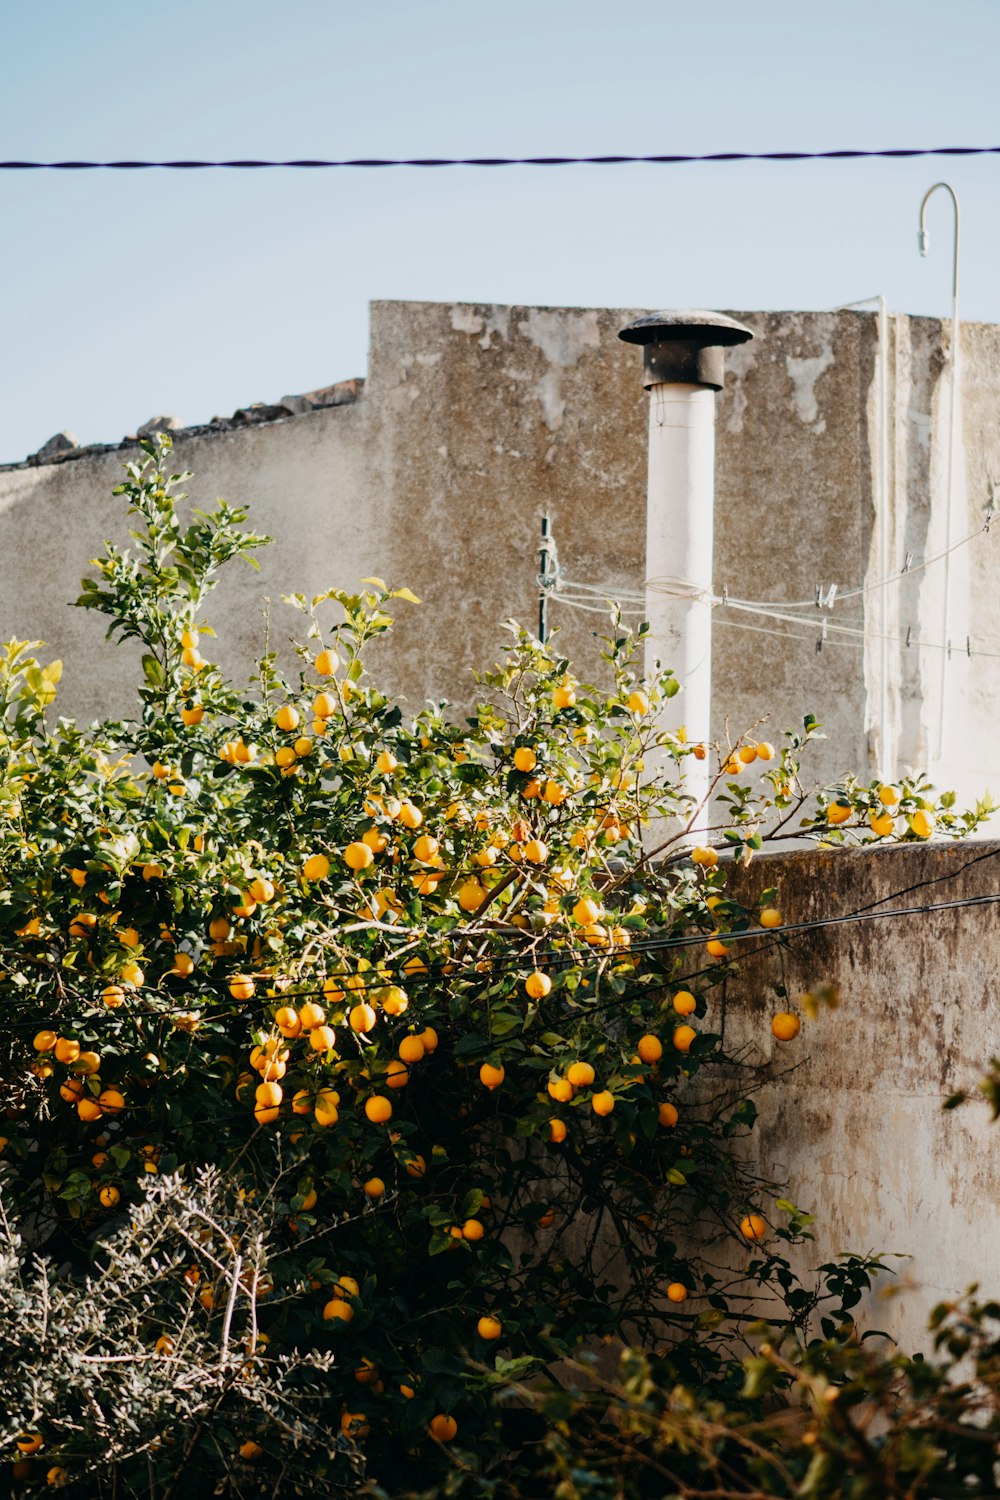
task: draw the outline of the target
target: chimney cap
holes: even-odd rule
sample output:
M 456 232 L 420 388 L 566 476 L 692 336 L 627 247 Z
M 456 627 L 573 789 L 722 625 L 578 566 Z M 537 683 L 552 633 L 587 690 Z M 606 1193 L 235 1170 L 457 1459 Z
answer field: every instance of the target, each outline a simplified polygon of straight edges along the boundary
M 705 347 L 730 346 L 745 342 L 753 338 L 752 330 L 727 315 L 711 311 L 686 309 L 675 311 L 661 311 L 638 318 L 621 330 L 618 336 L 623 341 L 641 345 L 678 341 Z

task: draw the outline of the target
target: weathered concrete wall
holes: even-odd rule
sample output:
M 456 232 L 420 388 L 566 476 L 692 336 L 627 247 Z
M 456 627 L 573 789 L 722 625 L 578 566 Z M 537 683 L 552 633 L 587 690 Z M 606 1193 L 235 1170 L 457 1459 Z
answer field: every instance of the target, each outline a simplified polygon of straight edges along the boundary
M 799 993 L 825 983 L 840 986 L 840 1008 L 821 1011 L 792 1044 L 774 1042 L 769 1019 L 787 1004 L 775 998 L 771 986 L 780 976 L 778 949 L 764 939 L 741 959 L 741 974 L 728 985 L 725 1026 L 727 1047 L 769 1057 L 770 1080 L 758 1098 L 760 1118 L 750 1146 L 764 1173 L 788 1185 L 792 1202 L 817 1214 L 816 1243 L 799 1259 L 806 1268 L 842 1252 L 894 1251 L 913 1257 L 895 1264 L 906 1290 L 890 1301 L 873 1295 L 863 1313 L 868 1325 L 889 1330 L 907 1350 L 927 1348 L 926 1313 L 937 1301 L 960 1294 L 977 1280 L 985 1293 L 1000 1293 L 1000 1238 L 996 1225 L 1000 1195 L 1000 1123 L 992 1126 L 981 1103 L 943 1113 L 943 1100 L 959 1089 L 973 1089 L 1000 1048 L 1000 994 L 996 974 L 1000 943 L 1000 908 L 991 905 L 830 927 L 790 938 L 783 973 L 793 1005 Z M 872 851 L 812 851 L 759 859 L 739 883 L 752 892 L 777 884 L 785 923 L 964 899 L 1000 891 L 1000 842 L 971 841 L 965 844 L 908 846 Z
M 373 306 L 370 371 L 355 403 L 284 416 L 274 407 L 245 423 L 177 434 L 177 464 L 194 470 L 193 496 L 251 501 L 254 524 L 276 536 L 259 575 L 242 571 L 222 585 L 211 607 L 224 665 L 244 669 L 263 642 L 262 599 L 270 596 L 272 640 L 295 629 L 280 594 L 352 585 L 370 572 L 408 583 L 427 603 L 409 611 L 382 657 L 388 682 L 413 702 L 444 695 L 464 709 L 474 695 L 471 671 L 495 660 L 507 616 L 535 625 L 538 520 L 550 512 L 568 578 L 638 590 L 644 579 L 646 408 L 637 353 L 615 336 L 636 311 L 382 303 Z M 727 387 L 719 400 L 716 587 L 739 597 L 779 601 L 812 599 L 816 586 L 868 584 L 942 546 L 947 333 L 936 320 L 890 319 L 888 485 L 881 485 L 878 318 L 864 313 L 740 313 L 756 340 L 729 353 Z M 927 765 L 935 748 L 940 653 L 917 643 L 944 639 L 939 564 L 837 607 L 830 619 L 866 628 L 870 638 L 830 641 L 818 656 L 819 613 L 794 626 L 718 609 L 714 667 L 716 732 L 769 715 L 771 734 L 815 711 L 831 736 L 816 763 L 822 774 Z M 110 494 L 126 452 L 114 448 L 0 471 L 0 634 L 39 637 L 67 661 L 63 706 L 85 715 L 128 709 L 128 676 L 121 653 L 102 650 L 100 622 L 66 609 L 84 565 L 108 535 L 124 536 L 127 522 Z M 946 736 L 939 780 L 958 780 L 964 795 L 982 789 L 1000 731 L 1000 698 L 992 659 L 964 656 L 965 643 L 1000 651 L 992 636 L 996 533 L 953 556 Z M 978 527 L 992 478 L 1000 475 L 1000 329 L 964 327 L 964 441 L 953 537 Z M 563 646 L 586 673 L 597 669 L 599 618 L 552 603 Z M 884 655 L 872 631 L 894 636 Z

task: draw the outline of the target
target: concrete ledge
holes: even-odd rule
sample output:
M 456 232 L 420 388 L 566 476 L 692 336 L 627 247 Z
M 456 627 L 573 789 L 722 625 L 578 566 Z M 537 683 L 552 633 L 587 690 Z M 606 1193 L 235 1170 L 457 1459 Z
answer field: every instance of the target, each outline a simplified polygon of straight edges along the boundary
M 360 398 L 365 383 L 363 377 L 357 377 L 300 395 L 285 396 L 276 404 L 257 402 L 236 410 L 230 418 L 214 417 L 207 423 L 183 426 L 173 417 L 155 418 L 141 425 L 135 434 L 129 435 L 116 443 L 79 445 L 69 432 L 58 433 L 35 453 L 20 461 L 0 463 L 0 472 L 51 465 L 90 456 L 123 450 L 135 446 L 139 439 L 160 430 L 169 431 L 175 440 L 221 433 L 237 428 L 287 420 L 313 411 L 352 404 Z

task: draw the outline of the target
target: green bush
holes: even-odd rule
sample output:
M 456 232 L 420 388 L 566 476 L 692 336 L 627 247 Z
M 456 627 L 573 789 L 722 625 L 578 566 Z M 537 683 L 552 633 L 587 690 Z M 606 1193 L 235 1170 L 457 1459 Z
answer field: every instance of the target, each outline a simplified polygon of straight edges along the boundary
M 963 1500 L 1000 1494 L 1000 1303 L 978 1300 L 974 1287 L 965 1299 L 936 1307 L 930 1320 L 931 1357 L 910 1357 L 895 1351 L 884 1337 L 862 1338 L 855 1332 L 809 1341 L 789 1331 L 774 1345 L 763 1326 L 756 1330 L 758 1351 L 743 1361 L 744 1384 L 736 1399 L 680 1383 L 673 1360 L 627 1352 L 615 1379 L 602 1379 L 589 1361 L 563 1371 L 559 1389 L 511 1386 L 507 1395 L 539 1414 L 545 1458 L 536 1460 L 532 1494 L 549 1494 L 557 1500 L 647 1500 L 688 1500 L 709 1495 L 724 1500 Z M 825 1274 L 838 1275 L 844 1268 L 828 1266 Z

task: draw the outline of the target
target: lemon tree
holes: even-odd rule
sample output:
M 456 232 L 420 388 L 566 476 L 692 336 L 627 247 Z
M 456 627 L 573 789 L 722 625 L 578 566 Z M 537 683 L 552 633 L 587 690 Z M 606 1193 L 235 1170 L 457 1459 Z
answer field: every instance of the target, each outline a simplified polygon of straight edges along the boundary
M 804 1331 L 815 1316 L 839 1327 L 875 1265 L 861 1260 L 825 1289 L 798 1285 L 783 1255 L 809 1219 L 748 1174 L 731 1142 L 753 1126 L 752 1071 L 728 1069 L 719 1028 L 719 991 L 746 938 L 781 946 L 779 893 L 750 909 L 727 893 L 729 870 L 790 830 L 836 842 L 965 833 L 987 809 L 960 815 L 919 777 L 891 786 L 846 780 L 817 794 L 802 778 L 814 720 L 776 744 L 747 737 L 719 749 L 657 729 L 657 708 L 679 688 L 669 672 L 643 683 L 635 667 L 642 640 L 613 622 L 599 688 L 577 681 L 568 662 L 517 628 L 473 718 L 455 723 L 440 705 L 411 716 L 368 676 L 366 651 L 416 599 L 373 578 L 357 591 L 291 598 L 295 670 L 266 654 L 249 683 L 233 685 L 213 663 L 206 602 L 219 570 L 263 545 L 238 507 L 186 511 L 163 434 L 125 472 L 133 544 L 106 546 L 77 603 L 108 618 L 108 637 L 140 646 L 136 716 L 84 727 L 54 715 L 59 663 L 41 664 L 31 643 L 10 642 L 0 660 L 0 1001 L 3 1005 L 1 1181 L 6 1216 L 4 1318 L 37 1330 L 28 1341 L 0 1332 L 0 1372 L 9 1369 L 0 1438 L 18 1484 L 116 1496 L 197 1493 L 403 1493 L 415 1483 L 486 1490 L 530 1472 L 539 1414 L 499 1396 L 576 1354 L 626 1341 L 668 1355 L 674 1375 L 702 1389 L 736 1389 L 743 1377 L 731 1343 L 761 1307 L 774 1326 Z M 713 759 L 712 802 L 695 809 L 680 778 L 688 757 Z M 802 1020 L 781 990 L 775 965 L 774 1037 L 794 1047 Z M 652 752 L 669 773 L 645 774 Z M 651 848 L 650 827 L 674 828 Z

